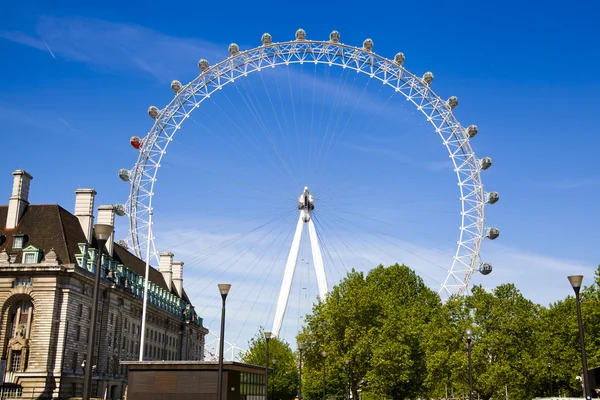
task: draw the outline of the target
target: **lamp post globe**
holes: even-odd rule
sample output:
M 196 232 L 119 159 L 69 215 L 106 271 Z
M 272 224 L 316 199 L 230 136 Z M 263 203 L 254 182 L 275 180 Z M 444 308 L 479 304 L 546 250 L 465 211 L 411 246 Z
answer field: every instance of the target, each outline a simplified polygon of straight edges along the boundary
M 218 370 L 217 396 L 217 400 L 222 400 L 222 396 L 223 390 L 222 386 L 223 378 L 223 359 L 224 345 L 225 325 L 225 321 L 226 299 L 232 284 L 218 284 L 218 288 L 222 298 L 221 328 L 220 333 L 219 347 Z
M 580 291 L 582 284 L 583 279 L 583 275 L 573 275 L 567 277 L 575 293 L 578 322 L 579 333 L 580 343 L 580 349 L 583 372 L 583 376 L 584 395 L 587 400 L 591 399 L 591 392 L 589 382 L 585 347 L 584 334 L 582 319 L 580 299 Z

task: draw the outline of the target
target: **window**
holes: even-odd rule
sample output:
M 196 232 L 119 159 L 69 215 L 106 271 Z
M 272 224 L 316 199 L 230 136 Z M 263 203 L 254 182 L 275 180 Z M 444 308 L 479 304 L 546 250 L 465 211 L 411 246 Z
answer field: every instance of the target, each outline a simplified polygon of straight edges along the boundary
M 19 277 L 15 279 L 14 283 L 14 287 L 31 287 L 31 278 L 29 277 L 25 278 L 21 277 L 19 279 Z
M 23 264 L 33 264 L 38 263 L 38 254 L 33 252 L 27 252 L 29 253 L 24 253 L 23 260 Z
M 79 341 L 80 340 L 81 328 L 81 327 L 77 325 L 75 328 L 75 341 Z
M 12 254 L 9 257 L 9 262 L 11 263 L 15 263 L 16 259 L 16 255 Z
M 11 369 L 11 371 L 20 371 L 21 369 L 21 350 L 16 350 L 12 352 Z
M 22 387 L 19 385 L 14 384 L 10 383 L 5 383 L 3 387 L 0 387 L 0 398 L 3 399 L 20 399 L 22 395 Z
M 15 249 L 19 249 L 23 248 L 24 238 L 24 236 L 20 235 L 15 235 L 13 238 L 13 246 L 11 246 Z
M 78 304 L 77 311 L 77 317 L 82 317 L 83 310 L 83 306 L 82 304 Z
M 78 353 L 75 352 L 73 355 L 71 367 L 73 371 L 73 373 L 75 373 L 78 367 Z

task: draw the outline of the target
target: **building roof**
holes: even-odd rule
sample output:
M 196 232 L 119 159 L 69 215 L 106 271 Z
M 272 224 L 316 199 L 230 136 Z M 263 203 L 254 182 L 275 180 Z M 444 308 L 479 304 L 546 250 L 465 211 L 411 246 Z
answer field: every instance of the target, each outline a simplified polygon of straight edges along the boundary
M 58 205 L 28 205 L 23 215 L 15 229 L 6 230 L 5 223 L 7 216 L 8 206 L 0 206 L 0 252 L 5 249 L 8 254 L 16 255 L 15 263 L 22 263 L 22 250 L 12 249 L 14 235 L 25 235 L 24 247 L 32 246 L 46 254 L 53 248 L 62 264 L 77 264 L 76 255 L 81 253 L 78 244 L 87 242 L 78 218 Z M 140 276 L 145 276 L 145 262 L 138 258 L 123 247 L 115 243 L 114 245 L 113 258 Z M 149 272 L 151 281 L 165 290 L 169 291 L 162 274 L 152 266 Z M 184 290 L 182 298 L 191 303 Z M 97 246 L 94 238 L 92 245 Z M 178 295 L 173 288 L 172 293 Z

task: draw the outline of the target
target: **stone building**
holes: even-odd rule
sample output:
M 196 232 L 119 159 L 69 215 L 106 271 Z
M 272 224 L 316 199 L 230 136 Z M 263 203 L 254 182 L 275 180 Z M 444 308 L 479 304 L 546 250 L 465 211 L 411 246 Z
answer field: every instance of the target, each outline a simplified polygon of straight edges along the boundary
M 40 399 L 82 396 L 83 376 L 90 322 L 94 273 L 97 255 L 96 241 L 93 235 L 95 190 L 78 188 L 75 193 L 75 207 L 73 215 L 58 205 L 29 205 L 28 199 L 31 176 L 24 170 L 13 171 L 14 182 L 8 206 L 0 206 L 0 379 L 4 381 L 0 389 L 0 399 L 9 398 Z M 92 396 L 121 399 L 127 383 L 127 372 L 119 362 L 139 359 L 139 350 L 145 263 L 118 244 L 110 237 L 102 255 L 102 265 L 96 341 L 94 350 L 92 388 Z M 183 288 L 183 262 L 173 260 L 173 253 L 161 253 L 158 269 L 150 268 L 150 277 L 144 358 L 148 360 L 203 360 L 204 339 L 208 331 L 202 324 Z M 114 225 L 115 206 L 99 206 L 96 222 Z

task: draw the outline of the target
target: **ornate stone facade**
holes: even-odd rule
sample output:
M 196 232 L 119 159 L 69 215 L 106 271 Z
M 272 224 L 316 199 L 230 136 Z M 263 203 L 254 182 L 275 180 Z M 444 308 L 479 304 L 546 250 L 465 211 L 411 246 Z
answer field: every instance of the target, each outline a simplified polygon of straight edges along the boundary
M 91 311 L 93 280 L 97 254 L 95 240 L 89 228 L 95 217 L 81 210 L 81 203 L 85 203 L 83 208 L 93 209 L 94 191 L 87 189 L 77 191 L 76 216 L 57 205 L 29 205 L 27 197 L 31 176 L 23 171 L 16 171 L 10 206 L 0 206 L 0 366 L 5 365 L 4 384 L 0 390 L 0 395 L 21 397 L 26 399 L 65 398 L 81 395 Z M 126 371 L 119 361 L 138 360 L 141 324 L 144 263 L 118 244 L 111 243 L 102 256 L 101 281 L 93 365 L 92 396 L 121 399 L 127 383 Z M 172 282 L 182 278 L 181 262 L 174 262 L 172 253 L 161 254 L 160 272 L 151 267 L 146 327 L 144 360 L 203 360 L 204 338 L 208 331 L 202 324 L 184 290 Z M 111 213 L 109 208 L 103 207 L 101 211 Z M 20 191 L 14 187 L 28 189 Z

